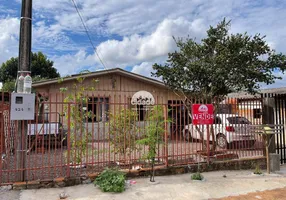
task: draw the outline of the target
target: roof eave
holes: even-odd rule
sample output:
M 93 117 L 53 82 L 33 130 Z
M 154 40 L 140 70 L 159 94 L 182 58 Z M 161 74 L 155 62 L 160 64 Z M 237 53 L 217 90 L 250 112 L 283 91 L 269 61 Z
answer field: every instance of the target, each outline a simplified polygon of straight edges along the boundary
M 104 70 L 96 72 L 79 75 L 68 77 L 63 79 L 63 82 L 71 81 L 76 79 L 76 78 L 80 76 L 86 78 L 100 76 L 112 73 L 116 73 L 116 72 L 120 74 L 120 73 L 129 77 L 138 78 L 139 78 L 142 80 L 156 85 L 167 88 L 167 87 L 164 83 L 147 77 L 137 74 L 130 72 L 128 72 L 119 68 L 115 68 L 115 69 L 108 70 Z M 33 87 L 37 87 L 44 86 L 50 84 L 58 83 L 59 82 L 58 78 L 57 80 L 51 80 L 40 82 L 33 83 Z

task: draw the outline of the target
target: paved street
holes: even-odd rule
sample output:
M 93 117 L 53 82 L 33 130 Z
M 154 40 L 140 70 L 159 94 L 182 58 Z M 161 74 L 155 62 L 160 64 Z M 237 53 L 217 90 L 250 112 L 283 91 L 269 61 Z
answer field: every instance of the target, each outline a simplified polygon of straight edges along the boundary
M 285 200 L 286 198 L 286 188 L 278 188 L 280 189 L 269 190 L 257 192 L 250 193 L 243 195 L 227 197 L 219 199 L 220 200 L 251 200 L 255 199 L 274 200 Z

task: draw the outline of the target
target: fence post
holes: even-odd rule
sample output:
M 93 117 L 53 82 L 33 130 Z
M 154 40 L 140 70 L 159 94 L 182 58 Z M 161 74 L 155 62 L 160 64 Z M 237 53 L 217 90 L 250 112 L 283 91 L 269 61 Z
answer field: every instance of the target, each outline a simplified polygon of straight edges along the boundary
M 263 99 L 263 113 L 262 120 L 263 124 L 274 124 L 274 119 L 275 103 L 274 98 L 271 94 L 271 97 L 270 94 L 266 94 Z M 276 153 L 276 150 L 275 141 L 276 140 L 272 139 L 269 147 L 269 153 Z M 273 134 L 270 138 L 275 137 Z
M 68 119 L 68 125 L 67 129 L 68 127 L 67 138 L 67 177 L 70 177 L 70 154 L 71 148 L 70 150 L 71 144 L 70 145 L 71 141 L 70 136 L 71 131 L 70 126 L 70 103 L 68 103 L 68 113 L 67 111 Z
M 166 104 L 164 106 L 164 111 L 165 127 L 165 131 L 164 140 L 165 138 L 164 145 L 164 151 L 166 160 L 165 162 L 165 166 L 168 167 L 168 120 L 167 122 L 168 118 L 168 108 Z
M 209 130 L 210 126 L 208 124 L 207 126 L 207 164 L 209 164 L 210 160 L 210 131 Z M 214 142 L 214 139 L 213 140 Z
M 2 182 L 2 171 L 4 167 L 3 167 L 5 159 L 4 157 L 2 159 L 2 156 L 4 156 L 2 153 L 4 152 L 4 135 L 3 130 L 4 130 L 3 126 L 4 128 L 4 122 L 3 124 L 4 120 L 3 115 L 4 107 L 3 109 L 4 101 L 4 94 L 5 93 L 1 92 L 2 99 L 1 103 L 0 112 L 0 126 L 1 130 L 0 135 L 0 152 L 1 156 L 0 165 L 0 185 Z

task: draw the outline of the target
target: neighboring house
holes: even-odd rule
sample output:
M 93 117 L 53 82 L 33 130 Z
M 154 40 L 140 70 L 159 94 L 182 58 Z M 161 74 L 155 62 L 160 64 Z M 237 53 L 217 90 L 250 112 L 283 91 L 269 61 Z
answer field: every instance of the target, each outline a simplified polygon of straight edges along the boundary
M 233 109 L 233 113 L 234 113 L 244 116 L 254 123 L 262 123 L 262 117 L 263 101 L 268 97 L 273 100 L 272 101 L 273 106 L 274 110 L 274 118 L 276 123 L 283 123 L 278 116 L 277 118 L 277 112 L 284 113 L 284 106 L 278 105 L 284 102 L 283 101 L 279 103 L 278 97 L 281 96 L 282 99 L 286 99 L 286 87 L 280 87 L 282 88 L 261 89 L 258 94 L 252 95 L 244 92 L 234 93 L 229 94 L 228 97 L 229 97 L 228 102 L 226 101 L 223 103 L 237 105 L 236 108 L 237 109 Z M 232 102 L 229 101 L 232 100 Z
M 237 96 L 236 98 L 230 97 L 224 100 L 222 103 L 223 106 L 228 108 L 227 112 L 222 112 L 222 114 L 236 114 L 245 117 L 249 120 L 254 124 L 261 123 L 262 117 L 262 98 L 253 96 L 253 97 L 246 96 L 242 97 L 243 96 Z

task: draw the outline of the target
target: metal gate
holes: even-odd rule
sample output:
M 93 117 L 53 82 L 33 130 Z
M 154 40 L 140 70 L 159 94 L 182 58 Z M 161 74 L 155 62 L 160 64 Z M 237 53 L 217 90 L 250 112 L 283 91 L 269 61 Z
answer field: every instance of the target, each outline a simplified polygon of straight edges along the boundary
M 5 143 L 0 148 L 1 155 L 0 166 L 0 185 L 9 184 L 20 181 L 51 180 L 61 177 L 77 177 L 102 171 L 106 167 L 112 167 L 116 166 L 126 170 L 148 167 L 149 159 L 144 158 L 150 147 L 144 143 L 140 144 L 136 142 L 148 137 L 147 133 L 153 132 L 155 126 L 160 132 L 161 136 L 157 132 L 156 159 L 156 166 L 163 167 L 186 165 L 207 162 L 225 161 L 241 159 L 255 159 L 263 156 L 264 145 L 261 137 L 251 135 L 252 133 L 244 131 L 244 124 L 261 125 L 261 117 L 258 112 L 261 108 L 261 98 L 243 99 L 226 98 L 221 104 L 222 109 L 218 108 L 218 116 L 214 121 L 214 126 L 226 131 L 229 130 L 228 141 L 226 135 L 218 134 L 226 146 L 218 146 L 214 150 L 213 140 L 206 145 L 203 144 L 193 126 L 183 102 L 175 100 L 163 101 L 170 98 L 156 97 L 158 101 L 153 107 L 131 107 L 129 95 L 119 96 L 119 101 L 116 93 L 112 96 L 104 94 L 105 90 L 100 93 L 88 94 L 84 99 L 91 99 L 84 108 L 82 102 L 65 102 L 62 93 L 40 94 L 44 101 L 38 101 L 42 98 L 36 98 L 36 110 L 35 120 L 28 120 L 27 130 L 19 129 L 17 121 L 11 121 L 9 117 L 9 98 L 4 102 L 0 97 L 0 140 Z M 234 135 L 234 126 L 240 130 L 239 139 L 230 141 L 230 136 Z M 23 144 L 24 133 L 26 137 L 26 144 L 27 148 L 23 150 L 19 148 L 19 144 Z M 200 126 L 205 139 L 209 136 L 205 127 Z M 94 115 L 87 117 L 81 113 L 91 111 Z M 192 99 L 191 102 L 208 102 L 203 99 Z M 231 126 L 225 123 L 226 118 L 232 118 Z M 156 112 L 160 113 L 157 120 L 149 117 L 155 117 Z M 76 115 L 72 115 L 72 111 L 81 111 Z M 158 111 L 150 110 L 156 107 Z M 66 115 L 60 114 L 66 112 Z
M 280 156 L 280 160 L 281 164 L 282 164 L 286 163 L 286 142 L 285 129 L 285 125 L 286 119 L 285 121 L 286 113 L 286 94 L 273 94 L 272 96 L 274 100 L 274 116 L 273 116 L 275 125 L 276 124 L 283 124 L 284 126 L 284 128 L 280 134 L 275 135 L 276 153 L 278 153 Z

